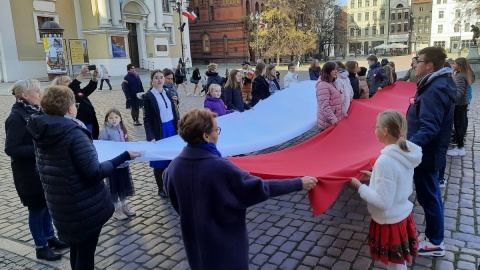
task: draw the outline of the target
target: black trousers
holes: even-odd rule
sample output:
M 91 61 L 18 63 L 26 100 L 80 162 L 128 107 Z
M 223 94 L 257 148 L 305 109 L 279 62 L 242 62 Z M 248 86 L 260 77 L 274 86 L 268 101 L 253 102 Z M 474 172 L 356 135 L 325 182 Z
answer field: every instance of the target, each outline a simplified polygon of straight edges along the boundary
M 467 109 L 468 105 L 457 105 L 456 107 L 455 105 L 454 116 L 454 126 L 458 148 L 463 148 L 464 146 L 464 138 L 466 129 L 465 128 L 467 124 L 465 114 L 467 113 Z
M 107 85 L 108 84 L 110 91 L 112 88 L 112 87 L 110 83 L 110 79 L 101 79 L 100 85 L 99 89 L 102 90 L 104 80 L 105 81 L 106 81 Z
M 94 257 L 96 248 L 101 230 L 101 227 L 99 230 L 93 233 L 93 235 L 87 238 L 83 242 L 75 244 L 70 244 L 70 262 L 72 270 L 94 270 Z

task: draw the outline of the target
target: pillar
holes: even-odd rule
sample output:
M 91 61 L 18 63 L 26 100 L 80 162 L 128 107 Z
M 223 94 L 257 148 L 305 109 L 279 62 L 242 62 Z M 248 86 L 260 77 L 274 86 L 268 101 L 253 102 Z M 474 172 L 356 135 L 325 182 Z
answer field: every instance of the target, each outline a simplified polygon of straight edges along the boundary
M 99 24 L 99 28 L 112 27 L 112 22 L 110 14 L 109 1 L 107 0 L 98 0 L 97 4 L 98 10 Z
M 157 29 L 161 30 L 165 30 L 164 26 L 163 25 L 164 22 L 163 17 L 163 8 L 162 1 L 156 1 L 155 4 L 155 15 L 156 13 L 155 20 Z
M 155 5 L 154 0 L 145 0 L 145 3 L 148 9 L 149 9 L 149 13 L 147 17 L 147 21 L 146 28 L 147 31 L 155 31 L 156 29 L 155 25 L 156 19 Z
M 112 21 L 112 25 L 115 27 L 121 28 L 123 26 L 122 21 L 121 13 L 121 9 L 119 0 L 109 0 L 110 12 Z

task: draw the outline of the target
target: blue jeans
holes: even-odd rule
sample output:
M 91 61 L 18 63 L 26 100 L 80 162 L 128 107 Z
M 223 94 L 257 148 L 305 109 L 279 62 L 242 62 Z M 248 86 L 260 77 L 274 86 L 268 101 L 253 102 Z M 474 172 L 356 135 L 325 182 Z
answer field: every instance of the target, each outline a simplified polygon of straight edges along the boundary
M 438 179 L 439 175 L 439 171 L 428 170 L 428 169 L 418 167 L 414 169 L 414 181 L 416 189 L 417 199 L 419 203 L 424 209 L 426 224 L 425 234 L 432 244 L 439 246 L 444 239 L 444 211 Z
M 28 209 L 29 213 L 29 227 L 36 246 L 38 248 L 44 247 L 48 245 L 48 239 L 51 239 L 54 235 L 54 230 L 51 216 L 47 208 L 45 207 L 38 209 Z

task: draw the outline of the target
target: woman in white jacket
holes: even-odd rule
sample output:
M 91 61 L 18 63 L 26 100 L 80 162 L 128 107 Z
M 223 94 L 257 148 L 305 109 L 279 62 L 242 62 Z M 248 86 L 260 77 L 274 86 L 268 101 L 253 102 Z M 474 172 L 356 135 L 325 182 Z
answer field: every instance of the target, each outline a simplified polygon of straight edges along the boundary
M 348 110 L 350 106 L 350 104 L 353 99 L 353 89 L 351 85 L 350 79 L 348 77 L 349 74 L 347 70 L 346 71 L 346 66 L 340 61 L 336 61 L 336 63 L 338 67 L 337 78 L 335 82 L 336 88 L 340 90 L 342 102 L 342 110 L 346 113 L 348 113 Z
M 420 147 L 406 140 L 407 124 L 405 117 L 399 112 L 394 110 L 388 110 L 380 113 L 374 126 L 378 141 L 386 145 L 376 161 L 372 172 L 360 171 L 365 174 L 363 180 L 371 179 L 369 186 L 362 184 L 357 178 L 352 178 L 350 183 L 351 187 L 358 190 L 359 194 L 367 203 L 367 208 L 372 217 L 368 242 L 370 246 L 371 255 L 374 260 L 380 261 L 387 265 L 387 269 L 407 269 L 406 262 L 411 262 L 411 256 L 417 256 L 419 246 L 416 226 L 412 216 L 413 203 L 407 198 L 413 193 L 413 178 L 414 168 L 420 164 L 422 157 L 422 151 Z

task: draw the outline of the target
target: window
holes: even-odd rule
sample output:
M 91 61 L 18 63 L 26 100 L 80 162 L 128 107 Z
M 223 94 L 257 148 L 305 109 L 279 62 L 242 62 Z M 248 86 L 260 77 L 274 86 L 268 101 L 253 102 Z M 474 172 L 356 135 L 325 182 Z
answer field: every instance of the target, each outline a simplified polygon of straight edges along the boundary
M 421 17 L 419 17 L 419 23 L 423 23 L 423 18 Z
M 358 13 L 357 16 L 357 21 L 361 21 L 361 17 L 363 16 L 361 16 L 362 14 L 363 13 Z
M 404 23 L 404 32 L 408 32 L 409 30 L 409 24 L 408 23 Z
M 447 2 L 447 0 L 443 0 L 443 4 L 446 4 Z
M 460 9 L 456 9 L 458 10 L 455 10 L 455 18 L 459 19 L 458 18 L 460 17 L 461 13 Z
M 397 19 L 400 20 L 402 16 L 402 12 L 398 12 L 397 15 Z
M 197 16 L 196 24 L 197 23 L 200 21 L 200 10 L 198 6 L 195 11 L 195 12 Z
M 34 21 L 36 32 L 35 31 L 37 42 L 41 43 L 42 42 L 43 42 L 42 38 L 41 38 L 39 30 L 45 22 L 49 21 L 53 21 L 57 23 L 58 23 L 58 15 L 53 13 L 41 12 L 35 12 L 33 13 L 34 19 Z
M 366 12 L 365 15 L 365 21 L 368 21 L 369 19 L 369 12 Z
M 422 28 L 420 27 L 419 26 L 417 30 L 420 35 L 422 32 Z
M 441 1 L 443 0 L 437 0 L 437 4 L 441 4 Z
M 466 23 L 464 26 L 464 32 L 469 32 L 470 30 L 470 24 Z
M 445 45 L 445 41 L 434 41 L 434 46 L 439 47 L 443 47 L 444 49 Z
M 373 6 L 377 6 L 377 0 L 373 0 Z
M 210 17 L 210 21 L 214 21 L 215 18 L 214 13 L 214 6 L 210 6 L 210 15 L 209 13 Z
M 472 44 L 471 40 L 462 40 L 461 43 L 461 45 L 462 43 L 461 48 L 470 48 L 471 43 Z
M 419 11 L 422 12 L 424 11 L 424 7 L 419 7 Z
M 407 11 L 405 12 L 404 13 L 404 18 L 407 19 L 409 18 L 409 12 Z
M 349 14 L 349 21 L 353 23 L 354 22 L 355 22 L 354 18 L 354 14 Z
M 402 24 L 397 24 L 397 32 L 402 32 Z
M 441 33 L 443 33 L 443 25 L 438 25 L 438 31 L 439 35 Z
M 205 52 L 209 53 L 210 51 L 210 36 L 208 34 L 204 34 L 202 38 L 202 42 L 203 52 Z
M 350 36 L 355 36 L 355 28 L 350 28 Z
M 358 7 L 357 5 L 358 8 L 362 7 L 362 0 L 358 0 Z
M 439 11 L 439 17 L 437 18 L 441 18 L 439 19 L 444 18 L 444 11 Z
M 390 21 L 391 20 L 395 20 L 395 13 L 391 13 Z
M 454 32 L 457 33 L 460 31 L 460 25 L 459 24 L 455 24 L 454 27 Z
M 368 27 L 364 29 L 364 32 L 367 37 L 369 34 L 369 28 Z
M 381 20 L 385 20 L 385 11 L 383 10 L 381 10 L 380 17 Z
M 174 32 L 172 31 L 172 27 L 166 26 L 165 28 L 166 30 L 169 34 L 169 44 L 173 45 L 174 44 L 175 44 Z
M 167 0 L 162 0 L 163 13 L 164 12 L 171 13 L 171 9 L 170 2 Z
M 429 16 L 425 17 L 425 22 L 428 23 L 429 23 L 430 18 L 428 17 Z
M 380 28 L 380 35 L 386 34 L 385 33 L 384 29 L 385 31 L 384 26 L 385 25 L 381 25 Z
M 429 33 L 429 27 L 427 25 L 425 28 L 425 33 Z
M 354 0 L 351 0 L 350 4 L 350 8 L 354 8 Z
M 413 18 L 413 22 L 415 25 L 416 21 L 416 18 Z
M 370 0 L 365 0 L 365 7 L 368 7 L 370 4 Z
M 377 20 L 377 13 L 375 10 L 373 13 L 373 20 Z
M 393 33 L 395 32 L 395 26 L 393 23 L 390 27 L 390 32 Z
M 372 26 L 372 35 L 377 35 L 377 30 L 376 26 Z

